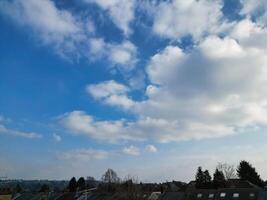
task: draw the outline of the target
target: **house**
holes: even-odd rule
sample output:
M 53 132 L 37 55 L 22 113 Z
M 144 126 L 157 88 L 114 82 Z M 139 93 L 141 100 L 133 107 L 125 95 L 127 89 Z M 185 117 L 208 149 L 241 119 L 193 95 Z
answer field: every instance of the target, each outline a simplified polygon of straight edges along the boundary
M 254 200 L 252 199 L 258 200 L 259 195 L 262 190 L 262 189 L 255 185 L 247 181 L 238 179 L 231 179 L 226 182 L 226 186 L 224 188 L 212 189 L 199 189 L 195 187 L 195 183 L 191 182 L 186 192 L 186 200 L 234 200 L 239 200 L 237 199 L 244 200 Z

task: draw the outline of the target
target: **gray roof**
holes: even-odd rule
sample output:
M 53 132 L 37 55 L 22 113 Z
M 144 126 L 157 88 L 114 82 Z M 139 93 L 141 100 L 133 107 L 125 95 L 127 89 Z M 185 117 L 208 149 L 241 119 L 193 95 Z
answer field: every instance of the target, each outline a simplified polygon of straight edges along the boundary
M 161 194 L 158 199 L 159 200 L 182 200 L 184 197 L 184 193 L 182 192 L 166 192 L 162 194 Z

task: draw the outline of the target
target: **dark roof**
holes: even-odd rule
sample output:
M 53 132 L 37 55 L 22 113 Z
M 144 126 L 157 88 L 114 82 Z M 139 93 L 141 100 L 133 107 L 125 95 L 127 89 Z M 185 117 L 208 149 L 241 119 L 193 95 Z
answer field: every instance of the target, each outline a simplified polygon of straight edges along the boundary
M 259 194 L 260 190 L 256 188 L 224 188 L 216 190 L 208 189 L 199 189 L 192 192 L 186 194 L 186 200 L 193 200 L 197 199 L 206 200 L 210 200 L 209 195 L 212 194 L 214 195 L 213 199 L 216 200 L 222 200 L 220 199 L 226 200 L 230 200 L 234 199 L 232 195 L 236 193 L 238 195 L 238 199 L 243 200 L 251 200 L 255 199 L 256 200 Z M 225 197 L 223 198 L 222 198 L 219 196 L 223 193 L 225 193 Z M 254 198 L 250 197 L 250 194 L 254 194 Z M 201 194 L 201 198 L 197 198 L 199 194 L 200 196 Z
M 65 193 L 63 194 L 57 198 L 55 199 L 58 200 L 74 200 L 75 198 L 75 193 Z
M 95 193 L 91 195 L 88 199 L 89 200 L 102 200 L 106 199 L 107 195 L 103 193 Z
M 267 200 L 267 191 L 265 190 L 263 190 L 259 192 L 258 196 L 258 200 Z
M 159 200 L 182 200 L 184 197 L 184 193 L 180 192 L 166 192 L 162 194 L 161 194 L 158 199 Z
M 226 188 L 259 188 L 259 187 L 253 184 L 248 181 L 239 179 L 230 179 L 228 180 L 227 180 L 226 184 Z

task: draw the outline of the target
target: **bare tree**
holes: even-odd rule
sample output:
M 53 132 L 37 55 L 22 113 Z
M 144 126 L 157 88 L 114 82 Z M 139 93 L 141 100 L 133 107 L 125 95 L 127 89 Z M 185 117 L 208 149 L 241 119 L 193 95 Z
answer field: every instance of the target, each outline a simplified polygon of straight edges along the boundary
M 140 188 L 138 186 L 139 180 L 138 182 L 138 178 L 137 176 L 133 176 L 129 174 L 124 178 L 124 180 L 123 184 L 127 192 L 128 198 L 126 199 L 131 200 L 139 200 L 141 195 Z
M 130 181 L 135 184 L 138 184 L 139 183 L 138 176 L 133 176 L 129 174 L 126 176 L 125 175 L 124 182 Z
M 238 177 L 236 175 L 236 171 L 235 166 L 230 164 L 224 163 L 218 163 L 217 167 L 216 167 L 219 171 L 223 172 L 224 175 L 226 179 L 230 179 Z
M 103 174 L 102 179 L 102 181 L 108 183 L 116 183 L 120 182 L 120 179 L 115 171 L 111 169 L 109 169 Z

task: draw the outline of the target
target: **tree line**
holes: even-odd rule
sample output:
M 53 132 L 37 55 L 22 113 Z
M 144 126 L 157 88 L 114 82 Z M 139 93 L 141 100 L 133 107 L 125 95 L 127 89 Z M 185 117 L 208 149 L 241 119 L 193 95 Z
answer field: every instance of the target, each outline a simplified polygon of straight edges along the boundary
M 198 167 L 197 172 L 195 177 L 196 187 L 205 189 L 208 188 L 221 188 L 225 187 L 228 179 L 235 178 L 239 178 L 239 179 L 248 181 L 260 187 L 264 187 L 264 182 L 259 175 L 256 170 L 248 161 L 242 160 L 239 164 L 237 168 L 235 169 L 233 165 L 223 164 L 219 163 L 214 173 L 212 178 L 208 170 L 202 170 L 202 167 Z

